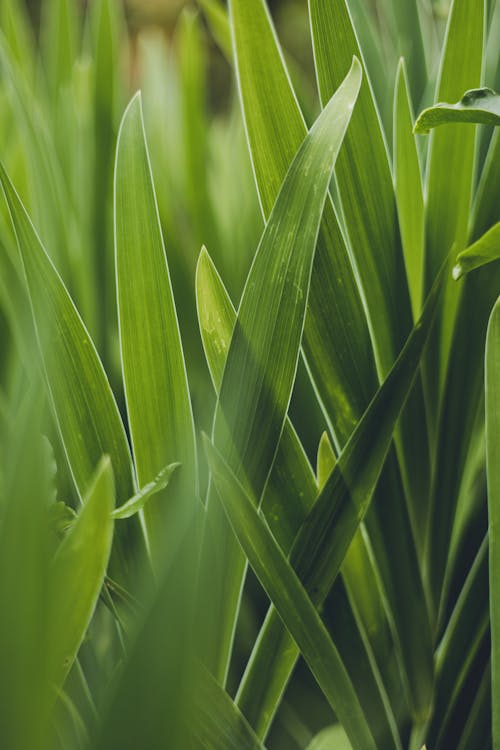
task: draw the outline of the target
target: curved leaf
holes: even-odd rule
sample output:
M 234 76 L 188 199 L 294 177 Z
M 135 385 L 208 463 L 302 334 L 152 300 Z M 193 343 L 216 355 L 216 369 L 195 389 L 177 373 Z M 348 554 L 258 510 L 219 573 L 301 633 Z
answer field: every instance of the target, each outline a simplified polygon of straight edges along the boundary
M 469 272 L 500 258 L 500 223 L 497 223 L 475 242 L 463 251 L 459 253 L 456 260 L 456 264 L 453 269 L 453 278 L 457 280 Z
M 427 134 L 432 129 L 443 124 L 456 123 L 472 123 L 496 126 L 500 125 L 500 95 L 488 87 L 468 90 L 456 104 L 439 103 L 422 111 L 415 124 L 414 131 L 420 134 Z

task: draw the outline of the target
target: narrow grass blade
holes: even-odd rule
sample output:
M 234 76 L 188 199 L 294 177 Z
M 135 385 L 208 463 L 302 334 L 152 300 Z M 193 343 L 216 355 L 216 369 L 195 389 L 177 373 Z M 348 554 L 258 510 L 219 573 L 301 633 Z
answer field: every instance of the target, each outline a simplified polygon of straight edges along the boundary
M 218 494 L 240 543 L 249 561 L 301 651 L 309 666 L 344 727 L 353 744 L 360 748 L 376 748 L 374 741 L 354 690 L 337 650 L 312 602 L 249 496 L 227 464 L 207 438 L 205 448 Z
M 58 548 L 51 565 L 48 603 L 49 619 L 49 645 L 50 673 L 55 685 L 60 687 L 72 666 L 93 614 L 103 582 L 110 554 L 113 532 L 113 521 L 111 515 L 114 505 L 114 484 L 110 461 L 107 457 L 101 461 L 84 501 L 83 508 Z
M 230 697 L 206 669 L 202 667 L 197 675 L 198 681 L 196 689 L 195 705 L 191 719 L 194 737 L 201 747 L 207 750 L 264 750 L 264 746 Z
M 360 65 L 355 59 L 349 74 L 304 141 L 287 175 L 260 243 L 244 289 L 223 375 L 213 426 L 214 441 L 238 477 L 244 481 L 258 501 L 263 490 L 274 460 L 283 428 L 296 372 L 306 308 L 312 264 L 321 216 L 334 162 L 353 109 L 360 83 Z M 219 533 L 226 536 L 225 553 L 219 561 L 221 577 L 218 602 L 214 602 L 213 613 L 218 620 L 213 629 L 214 647 L 213 654 L 214 674 L 223 682 L 225 678 L 239 596 L 243 566 L 240 552 L 218 501 L 209 499 L 208 525 L 220 528 Z
M 495 750 L 500 749 L 500 714 L 497 708 L 500 702 L 500 539 L 500 391 L 500 304 L 498 300 L 492 312 L 488 328 L 486 351 L 486 421 L 489 533 L 490 612 L 492 647 L 492 668 L 493 741 Z
M 421 134 L 428 134 L 430 130 L 443 124 L 458 123 L 472 123 L 496 126 L 500 125 L 500 95 L 488 88 L 480 88 L 467 91 L 457 104 L 439 103 L 422 111 L 415 124 L 415 132 Z
M 332 202 L 327 198 L 312 275 L 308 311 L 304 330 L 303 349 L 312 377 L 325 410 L 337 443 L 343 446 L 377 387 L 377 377 L 367 323 L 348 251 Z M 263 0 L 251 4 L 243 0 L 230 0 L 230 17 L 239 89 L 250 152 L 264 218 L 268 218 L 286 172 L 307 131 L 304 119 L 295 96 L 266 4 Z
M 414 319 L 419 317 L 422 302 L 423 282 L 424 227 L 424 199 L 418 151 L 412 129 L 413 117 L 406 76 L 404 60 L 401 60 L 398 68 L 394 104 L 394 176 L 396 197 L 405 263 Z
M 426 370 L 427 399 L 430 413 L 439 415 L 435 465 L 446 469 L 436 472 L 430 496 L 430 515 L 426 539 L 426 554 L 432 605 L 437 613 L 447 562 L 449 543 L 458 494 L 457 487 L 460 480 L 460 452 L 466 450 L 462 443 L 468 439 L 468 434 L 450 423 L 448 419 L 460 419 L 462 408 L 463 395 L 457 401 L 451 402 L 452 390 L 446 382 L 445 403 L 440 407 L 440 399 L 447 377 L 456 377 L 449 364 L 453 330 L 456 325 L 457 336 L 463 336 L 456 318 L 462 286 L 450 283 L 447 288 L 439 321 L 429 346 Z M 428 289 L 444 258 L 448 256 L 453 246 L 458 253 L 467 245 L 474 169 L 475 141 L 475 128 L 466 128 L 459 124 L 451 124 L 431 132 L 427 167 L 426 248 L 424 286 Z M 465 90 L 480 84 L 483 44 L 484 2 L 475 0 L 454 0 L 449 15 L 435 99 L 454 102 Z M 470 317 L 470 308 L 463 311 L 463 315 Z
M 118 140 L 115 173 L 115 249 L 119 326 L 123 376 L 131 437 L 139 486 L 143 486 L 152 481 L 166 464 L 179 461 L 182 465 L 167 492 L 171 499 L 179 492 L 183 498 L 196 495 L 196 449 L 193 418 L 181 340 L 158 212 L 145 136 L 140 95 L 135 95 L 124 114 Z M 159 519 L 166 517 L 158 499 L 148 503 L 144 510 L 147 530 L 154 537 L 154 528 L 159 534 L 162 524 Z
M 424 317 L 415 329 L 386 382 L 381 387 L 337 462 L 309 515 L 297 534 L 290 555 L 290 561 L 316 606 L 322 605 L 338 573 L 357 528 L 368 508 L 390 446 L 392 434 L 413 382 L 433 320 L 441 286 L 436 287 L 424 310 Z M 280 619 L 275 610 L 270 610 L 255 646 L 246 680 L 250 684 L 254 678 L 250 673 L 263 674 L 264 667 L 272 677 L 275 694 L 279 696 L 285 685 L 298 654 L 289 647 L 275 648 L 279 643 Z M 422 670 L 425 685 L 427 678 L 427 668 Z
M 79 24 L 78 9 L 73 0 L 53 0 L 42 5 L 41 30 L 41 45 L 43 57 L 44 69 L 50 93 L 56 105 L 62 89 L 69 83 L 78 52 L 78 28 Z
M 21 202 L 4 169 L 0 166 L 0 179 L 10 212 L 26 274 L 32 309 L 47 377 L 47 381 L 68 462 L 80 497 L 84 496 L 96 466 L 102 455 L 108 454 L 114 468 L 117 501 L 126 501 L 134 492 L 131 460 L 125 433 L 118 409 L 101 363 L 87 331 L 61 279 L 45 251 Z
M 155 479 L 144 486 L 131 498 L 124 504 L 114 510 L 112 514 L 113 519 L 118 520 L 129 518 L 142 510 L 149 499 L 166 488 L 174 471 L 181 465 L 177 463 L 173 463 L 163 468 L 158 474 Z
M 474 243 L 458 254 L 455 265 L 453 269 L 453 278 L 457 280 L 471 271 L 481 267 L 500 258 L 500 223 L 497 223 Z

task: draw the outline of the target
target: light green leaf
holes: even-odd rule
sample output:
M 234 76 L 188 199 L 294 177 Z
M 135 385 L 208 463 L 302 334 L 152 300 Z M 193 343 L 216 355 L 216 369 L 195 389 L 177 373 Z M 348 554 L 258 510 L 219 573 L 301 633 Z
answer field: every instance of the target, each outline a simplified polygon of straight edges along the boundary
M 249 561 L 302 653 L 315 677 L 339 718 L 352 742 L 361 749 L 376 747 L 352 684 L 336 649 L 319 615 L 297 576 L 278 545 L 264 520 L 255 507 L 254 503 L 220 454 L 206 437 L 205 448 L 218 494 L 237 537 Z
M 131 498 L 124 504 L 114 510 L 111 517 L 116 520 L 129 518 L 142 510 L 149 499 L 167 487 L 171 477 L 174 472 L 180 465 L 179 463 L 172 463 L 162 469 L 152 482 L 150 482 L 144 486 Z
M 418 152 L 412 129 L 413 118 L 404 63 L 401 59 L 398 69 L 396 84 L 394 106 L 394 173 L 396 197 L 403 250 L 414 318 L 419 317 L 422 301 L 424 240 L 424 206 L 423 191 Z
M 264 750 L 264 747 L 243 715 L 228 694 L 204 667 L 200 666 L 197 676 L 197 683 L 195 697 L 195 705 L 192 716 L 192 722 L 193 734 L 200 746 L 207 750 Z
M 457 280 L 467 273 L 482 266 L 500 258 L 500 223 L 497 223 L 475 242 L 457 255 L 456 264 L 453 269 L 453 278 Z
M 432 129 L 443 124 L 456 123 L 473 123 L 496 126 L 500 125 L 500 95 L 488 88 L 480 88 L 467 91 L 456 104 L 439 103 L 422 111 L 417 120 L 414 127 L 415 133 L 426 134 Z
M 317 735 L 313 739 L 306 749 L 308 750 L 352 750 L 352 746 L 343 728 L 339 725 L 334 725 L 323 730 Z
M 9 208 L 25 270 L 34 319 L 50 392 L 64 448 L 75 483 L 82 498 L 85 493 L 98 462 L 103 454 L 109 455 L 114 468 L 117 499 L 124 501 L 134 493 L 131 460 L 125 433 L 118 409 L 98 355 L 87 331 L 61 279 L 49 258 L 4 168 L 0 165 L 0 179 Z
M 74 661 L 91 619 L 103 582 L 110 554 L 113 532 L 113 521 L 111 515 L 114 504 L 114 482 L 109 458 L 105 458 L 99 464 L 80 513 L 58 548 L 49 571 L 50 577 L 48 600 L 49 622 L 48 632 L 49 640 L 49 673 L 58 688 L 62 685 Z
M 336 457 L 332 447 L 327 433 L 325 431 L 321 436 L 317 454 L 317 477 L 318 485 L 320 489 L 324 486 L 336 463 Z
M 488 328 L 486 351 L 486 374 L 485 378 L 486 406 L 486 429 L 489 525 L 489 563 L 490 585 L 490 612 L 492 647 L 492 704 L 494 708 L 493 715 L 493 745 L 495 750 L 500 749 L 500 712 L 494 709 L 500 704 L 500 539 L 500 384 L 500 299 L 493 308 Z
M 171 499 L 175 490 L 185 497 L 196 494 L 196 451 L 193 418 L 181 341 L 145 137 L 140 94 L 132 99 L 124 115 L 118 139 L 115 172 L 115 249 L 119 324 L 123 377 L 131 437 L 139 486 L 149 484 L 165 465 L 178 460 L 182 465 L 168 493 Z M 151 535 L 155 520 L 162 517 L 162 509 L 158 502 L 148 502 L 145 511 L 146 528 Z

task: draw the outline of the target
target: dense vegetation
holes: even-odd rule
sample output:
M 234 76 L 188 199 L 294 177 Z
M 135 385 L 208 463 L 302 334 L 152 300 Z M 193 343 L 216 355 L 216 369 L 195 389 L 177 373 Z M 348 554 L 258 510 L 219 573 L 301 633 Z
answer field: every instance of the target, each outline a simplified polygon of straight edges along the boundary
M 500 317 L 500 203 L 500 103 L 500 0 L 375 0 L 315 0 L 281 4 L 280 27 L 291 47 L 283 53 L 266 0 L 205 0 L 181 13 L 173 37 L 150 30 L 132 34 L 116 0 L 45 0 L 35 24 L 22 0 L 3 0 L 0 9 L 0 648 L 0 747 L 10 750 L 146 748 L 382 750 L 500 750 Z

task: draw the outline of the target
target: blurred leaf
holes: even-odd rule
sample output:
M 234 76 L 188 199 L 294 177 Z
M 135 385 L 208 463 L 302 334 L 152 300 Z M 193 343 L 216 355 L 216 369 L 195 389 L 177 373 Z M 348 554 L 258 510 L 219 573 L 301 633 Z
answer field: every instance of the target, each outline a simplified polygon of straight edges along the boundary
M 500 125 L 500 95 L 488 88 L 468 90 L 463 96 L 460 101 L 454 104 L 439 103 L 421 112 L 415 124 L 415 133 L 426 134 L 432 129 L 443 124 L 456 123 L 473 123 L 489 125 Z
M 422 182 L 418 152 L 412 129 L 413 116 L 409 94 L 404 61 L 402 59 L 398 67 L 394 105 L 394 169 L 396 198 L 403 250 L 414 318 L 418 318 L 422 304 L 424 239 L 424 204 Z
M 453 278 L 457 280 L 467 273 L 500 258 L 500 223 L 497 223 L 474 243 L 458 254 L 455 265 L 453 269 Z
M 41 36 L 44 69 L 51 94 L 55 102 L 71 78 L 73 67 L 79 52 L 78 47 L 79 20 L 78 15 L 78 5 L 72 0 L 53 0 L 42 3 Z
M 315 677 L 354 744 L 361 749 L 376 747 L 357 697 L 337 650 L 312 602 L 293 569 L 276 542 L 264 520 L 255 507 L 254 503 L 222 457 L 207 438 L 205 442 L 205 448 L 220 500 L 223 504 L 234 531 L 249 561 L 301 651 Z
M 488 330 L 486 349 L 486 428 L 489 526 L 489 563 L 490 585 L 490 610 L 492 649 L 492 664 L 491 668 L 492 682 L 493 726 L 493 745 L 496 750 L 500 747 L 500 714 L 498 707 L 500 700 L 500 581 L 499 577 L 500 565 L 500 443 L 500 392 L 499 388 L 500 378 L 500 304 L 498 300 L 491 314 Z
M 199 4 L 203 10 L 205 16 L 215 40 L 229 62 L 232 58 L 232 46 L 230 28 L 227 11 L 223 5 L 217 0 L 198 0 Z
M 94 611 L 103 582 L 110 553 L 113 533 L 113 524 L 111 513 L 114 506 L 114 485 L 110 459 L 104 458 L 97 469 L 81 511 L 58 548 L 49 570 L 50 580 L 48 598 L 49 624 L 49 672 L 57 688 L 62 685 L 74 661 Z
M 214 442 L 236 474 L 252 491 L 256 499 L 260 498 L 273 463 L 285 420 L 297 367 L 314 253 L 321 216 L 334 162 L 350 118 L 360 84 L 360 64 L 354 60 L 349 74 L 304 141 L 286 177 L 259 245 L 243 293 L 223 375 L 213 428 Z M 219 594 L 221 604 L 212 608 L 220 620 L 214 627 L 217 643 L 213 653 L 215 676 L 224 681 L 243 572 L 241 555 L 216 496 L 208 506 L 209 524 L 222 525 L 220 533 L 226 535 Z
M 168 493 L 170 499 L 175 498 L 174 490 L 185 498 L 196 495 L 197 487 L 196 451 L 193 420 L 186 372 L 174 300 L 161 229 L 145 137 L 140 96 L 136 95 L 125 112 L 118 139 L 115 174 L 115 239 L 118 307 L 123 377 L 131 437 L 139 486 L 149 484 L 166 464 L 179 461 L 182 465 Z M 165 519 L 165 510 L 161 505 L 149 502 L 144 510 L 147 530 L 152 540 L 160 544 L 161 518 Z

